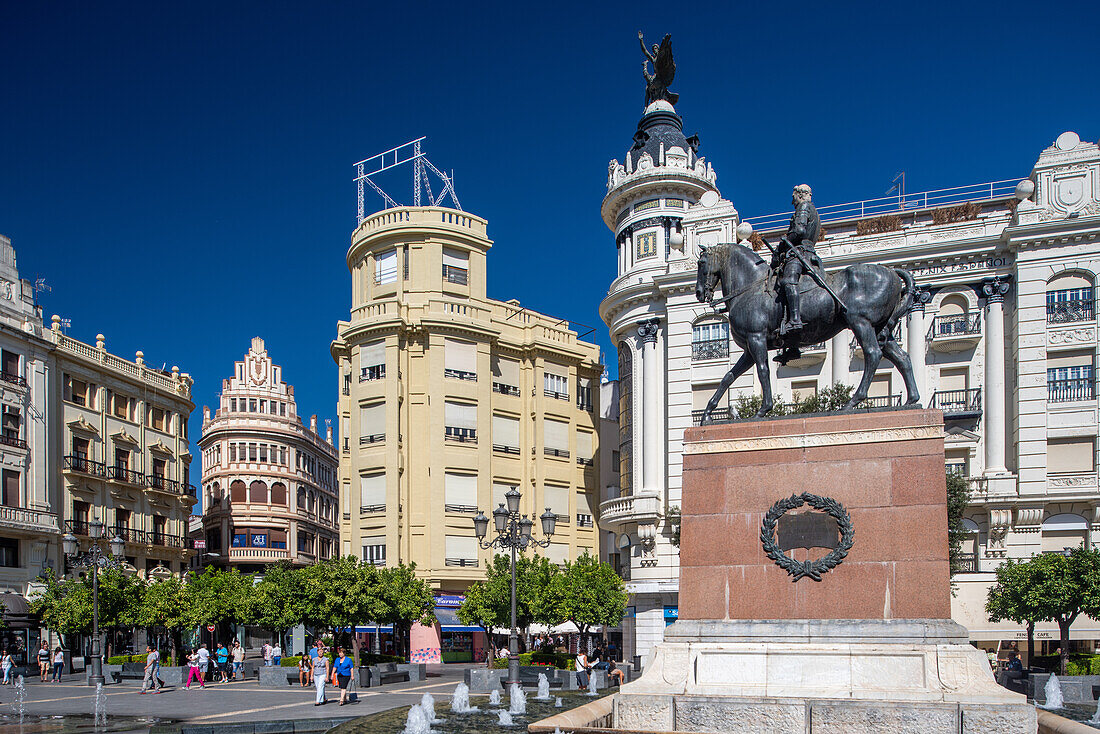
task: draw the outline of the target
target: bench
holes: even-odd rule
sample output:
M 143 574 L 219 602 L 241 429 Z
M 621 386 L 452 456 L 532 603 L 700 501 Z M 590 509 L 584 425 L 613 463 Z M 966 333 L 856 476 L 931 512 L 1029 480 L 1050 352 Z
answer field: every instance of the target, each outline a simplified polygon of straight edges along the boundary
M 410 680 L 410 671 L 406 670 L 399 670 L 396 663 L 381 663 L 371 667 L 372 672 L 371 679 L 372 685 L 381 685 L 393 682 L 406 682 Z
M 260 686 L 269 687 L 287 687 L 293 683 L 297 683 L 298 675 L 298 669 L 295 667 L 288 667 L 262 666 L 258 668 L 258 679 Z
M 527 687 L 537 687 L 539 674 L 543 674 L 547 677 L 550 688 L 562 688 L 564 683 L 558 678 L 558 669 L 548 666 L 520 666 L 520 681 L 522 686 Z

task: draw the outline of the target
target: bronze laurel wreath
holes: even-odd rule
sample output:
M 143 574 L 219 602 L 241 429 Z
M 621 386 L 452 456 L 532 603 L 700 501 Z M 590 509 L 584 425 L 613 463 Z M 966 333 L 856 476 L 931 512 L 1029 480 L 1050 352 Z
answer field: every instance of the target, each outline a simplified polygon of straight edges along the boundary
M 850 517 L 842 504 L 831 498 L 819 496 L 807 492 L 777 501 L 769 510 L 763 519 L 760 537 L 765 554 L 792 577 L 792 583 L 806 576 L 820 582 L 821 576 L 841 563 L 852 547 L 854 539 L 854 532 Z M 836 520 L 841 536 L 838 546 L 822 558 L 799 562 L 786 555 L 777 545 L 775 535 L 778 519 L 789 510 L 799 508 L 805 504 L 825 512 Z

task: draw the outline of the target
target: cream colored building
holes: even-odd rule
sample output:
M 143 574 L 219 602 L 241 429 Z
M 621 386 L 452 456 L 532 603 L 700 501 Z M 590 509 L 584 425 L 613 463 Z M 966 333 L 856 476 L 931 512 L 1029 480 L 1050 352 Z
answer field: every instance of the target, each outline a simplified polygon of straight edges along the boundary
M 472 526 L 478 508 L 489 514 L 512 486 L 522 492 L 521 512 L 536 517 L 548 507 L 558 515 L 558 530 L 544 554 L 559 563 L 597 550 L 598 536 L 594 521 L 599 499 L 599 401 L 601 368 L 598 346 L 580 340 L 567 322 L 526 310 L 515 301 L 501 302 L 486 297 L 487 252 L 491 246 L 484 219 L 452 209 L 398 207 L 367 217 L 354 232 L 346 260 L 352 276 L 351 319 L 340 323 L 331 350 L 340 372 L 341 551 L 380 565 L 412 562 L 441 595 L 461 594 L 470 583 L 481 578 L 494 551 L 480 550 Z M 429 641 L 413 655 L 420 660 L 438 659 Z
M 204 560 L 213 565 L 238 568 L 243 572 L 262 572 L 266 564 L 287 559 L 296 565 L 308 565 L 338 554 L 337 458 L 330 426 L 324 439 L 317 431 L 317 415 L 312 416 L 308 428 L 299 420 L 293 387 L 283 380 L 282 367 L 273 363 L 261 338 L 255 337 L 244 359 L 235 363 L 233 377 L 224 380 L 219 405 L 213 414 L 205 407 L 201 434 L 204 544 Z
M 190 399 L 192 379 L 174 366 L 170 372 L 149 368 L 139 350 L 133 362 L 108 353 L 103 335 L 98 335 L 95 347 L 62 334 L 60 317 L 54 316 L 48 338 L 54 342 L 55 374 L 47 420 L 57 459 L 50 468 L 60 474 L 60 513 L 63 519 L 63 532 L 75 535 L 84 551 L 88 546 L 88 524 L 98 520 L 106 525 L 105 539 L 121 536 L 125 542 L 125 568 L 145 579 L 185 573 L 194 548 L 186 524 L 198 492 L 190 482 L 189 468 L 192 458 L 186 424 L 194 406 Z

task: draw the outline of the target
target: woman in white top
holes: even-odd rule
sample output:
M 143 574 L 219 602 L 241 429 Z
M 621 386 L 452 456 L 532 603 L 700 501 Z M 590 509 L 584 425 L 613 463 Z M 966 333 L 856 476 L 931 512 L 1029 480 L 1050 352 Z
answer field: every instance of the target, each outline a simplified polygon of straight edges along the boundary
M 588 663 L 586 654 L 580 650 L 575 657 L 575 667 L 577 674 L 578 687 L 583 688 L 587 688 L 589 683 L 588 678 Z
M 11 676 L 11 672 L 14 665 L 13 659 L 6 649 L 0 653 L 0 669 L 3 675 L 2 682 L 4 685 L 8 685 L 12 683 Z

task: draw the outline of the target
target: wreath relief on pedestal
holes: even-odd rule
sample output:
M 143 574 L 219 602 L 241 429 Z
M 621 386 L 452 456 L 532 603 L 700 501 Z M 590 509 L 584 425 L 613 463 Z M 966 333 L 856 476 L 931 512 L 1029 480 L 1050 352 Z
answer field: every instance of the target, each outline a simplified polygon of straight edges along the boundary
M 851 519 L 843 505 L 834 499 L 805 492 L 778 501 L 769 509 L 762 522 L 760 537 L 765 554 L 789 574 L 795 582 L 806 576 L 820 583 L 822 575 L 840 564 L 853 546 L 854 534 Z M 776 528 L 779 520 L 787 511 L 799 508 L 804 505 L 825 512 L 836 521 L 840 536 L 838 544 L 826 555 L 819 559 L 809 559 L 802 562 L 794 560 L 781 549 L 776 541 Z

